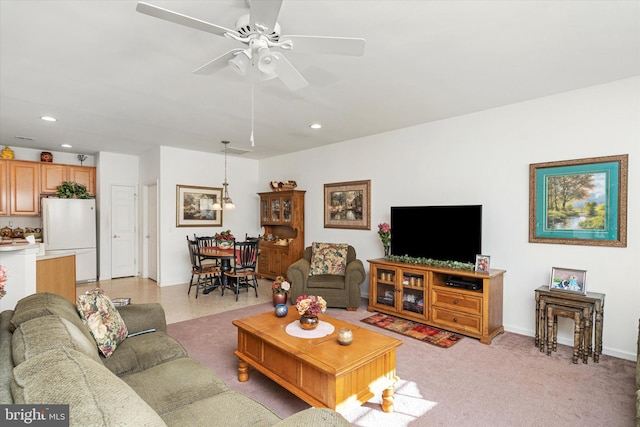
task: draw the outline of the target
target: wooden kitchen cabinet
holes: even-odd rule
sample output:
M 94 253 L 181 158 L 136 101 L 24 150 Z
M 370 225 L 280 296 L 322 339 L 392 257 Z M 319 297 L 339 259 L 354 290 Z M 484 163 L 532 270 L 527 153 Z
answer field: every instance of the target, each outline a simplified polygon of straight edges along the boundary
M 58 186 L 67 181 L 74 181 L 86 186 L 89 194 L 96 195 L 96 166 L 81 166 L 28 161 L 0 159 L 0 215 L 7 216 L 40 216 L 40 194 L 56 194 Z
M 8 215 L 9 213 L 8 200 L 9 196 L 8 173 L 8 161 L 0 159 L 0 215 Z
M 39 208 L 40 186 L 40 164 L 35 162 L 21 161 L 9 161 L 9 215 L 36 216 L 40 214 Z
M 96 168 L 89 166 L 81 166 L 58 164 L 41 164 L 41 193 L 56 193 L 59 185 L 66 181 L 76 182 L 86 186 L 88 192 L 92 195 L 96 195 Z
M 260 197 L 260 224 L 264 229 L 264 234 L 259 243 L 259 253 L 257 270 L 259 275 L 263 277 L 274 279 L 278 276 L 286 277 L 286 272 L 290 264 L 302 258 L 304 250 L 304 199 L 305 191 L 297 190 L 287 190 L 262 193 L 258 193 Z M 272 236 L 272 240 L 268 240 L 268 236 Z M 285 240 L 287 244 L 282 244 Z
M 57 193 L 57 187 L 65 181 L 68 181 L 69 172 L 69 168 L 67 165 L 59 164 L 41 164 L 41 193 Z
M 71 165 L 69 168 L 69 181 L 76 182 L 80 184 L 85 185 L 89 194 L 94 195 L 96 194 L 96 171 L 95 167 L 85 166 L 80 166 Z

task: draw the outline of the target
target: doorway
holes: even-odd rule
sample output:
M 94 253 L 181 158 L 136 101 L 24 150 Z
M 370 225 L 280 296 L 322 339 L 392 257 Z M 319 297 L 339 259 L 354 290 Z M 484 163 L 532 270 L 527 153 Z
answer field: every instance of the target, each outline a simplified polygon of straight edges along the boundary
M 155 184 L 144 185 L 143 206 L 144 235 L 143 260 L 145 260 L 143 270 L 143 277 L 158 282 L 158 237 L 157 233 L 158 213 L 158 200 L 157 183 Z
M 111 220 L 112 224 L 111 237 L 111 277 L 116 278 L 134 276 L 136 275 L 136 229 L 135 225 L 136 211 L 136 195 L 134 186 L 127 186 L 113 185 L 111 191 Z

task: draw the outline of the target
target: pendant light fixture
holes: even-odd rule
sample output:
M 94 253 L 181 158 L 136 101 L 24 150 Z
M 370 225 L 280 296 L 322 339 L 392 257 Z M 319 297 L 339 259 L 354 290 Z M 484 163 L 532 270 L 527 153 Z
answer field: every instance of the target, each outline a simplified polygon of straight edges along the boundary
M 215 210 L 234 210 L 236 207 L 229 195 L 228 191 L 227 172 L 227 147 L 230 142 L 228 141 L 221 141 L 222 144 L 224 144 L 225 172 L 225 177 L 223 185 L 222 201 L 217 201 L 213 204 L 212 209 Z

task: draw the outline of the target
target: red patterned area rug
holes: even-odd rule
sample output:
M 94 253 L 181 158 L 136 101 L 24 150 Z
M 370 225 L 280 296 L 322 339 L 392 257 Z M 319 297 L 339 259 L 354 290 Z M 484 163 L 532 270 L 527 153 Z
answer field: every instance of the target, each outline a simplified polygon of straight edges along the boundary
M 451 347 L 464 337 L 463 336 L 415 322 L 380 313 L 376 314 L 360 321 L 391 331 L 434 345 L 445 348 Z

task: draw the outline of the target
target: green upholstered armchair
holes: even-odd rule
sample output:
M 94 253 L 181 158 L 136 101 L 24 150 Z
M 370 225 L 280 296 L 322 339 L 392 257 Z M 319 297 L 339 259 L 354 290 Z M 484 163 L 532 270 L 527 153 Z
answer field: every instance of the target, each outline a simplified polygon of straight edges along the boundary
M 287 271 L 288 278 L 291 283 L 291 301 L 293 305 L 299 295 L 320 295 L 326 300 L 329 307 L 338 307 L 353 311 L 357 309 L 361 301 L 360 286 L 365 280 L 365 271 L 362 261 L 357 259 L 355 249 L 349 245 L 347 254 L 345 275 L 309 275 L 312 252 L 311 246 L 306 248 L 303 254 L 303 258 L 290 265 Z

